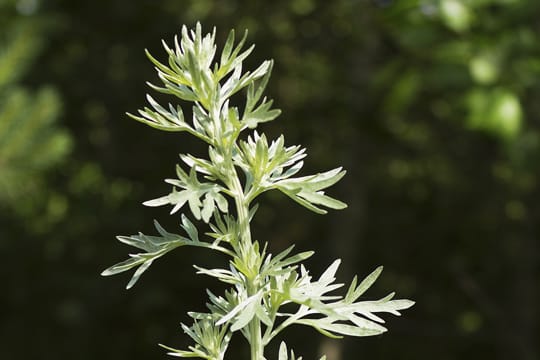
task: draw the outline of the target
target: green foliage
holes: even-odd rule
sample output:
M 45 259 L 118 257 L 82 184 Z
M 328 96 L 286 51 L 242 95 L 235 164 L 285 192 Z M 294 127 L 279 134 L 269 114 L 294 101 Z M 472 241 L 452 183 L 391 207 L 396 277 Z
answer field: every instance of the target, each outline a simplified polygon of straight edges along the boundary
M 401 93 L 394 89 L 387 98 L 388 112 L 400 113 L 414 106 L 414 100 L 421 101 L 424 109 L 431 108 L 435 117 L 459 122 L 467 128 L 487 134 L 504 143 L 511 143 L 520 140 L 525 128 L 525 116 L 523 101 L 528 91 L 534 86 L 530 76 L 537 77 L 539 70 L 539 62 L 535 45 L 536 34 L 532 28 L 523 22 L 526 13 L 535 9 L 531 2 L 511 0 L 443 0 L 422 2 L 417 6 L 403 7 L 397 6 L 390 10 L 385 22 L 397 44 L 409 56 L 387 63 L 385 72 L 392 73 L 392 89 L 396 81 Z M 433 100 L 423 98 L 422 94 L 428 94 Z M 420 3 L 415 1 L 395 3 Z
M 384 273 L 364 297 L 381 298 L 386 288 L 422 304 L 404 318 L 388 319 L 389 335 L 345 341 L 328 339 L 306 327 L 291 326 L 269 343 L 267 357 L 275 360 L 281 339 L 306 359 L 316 359 L 319 351 L 333 359 L 385 359 L 397 356 L 404 359 L 477 358 L 534 360 L 540 358 L 538 295 L 538 215 L 540 211 L 540 105 L 538 21 L 540 2 L 536 0 L 461 0 L 470 14 L 468 30 L 455 31 L 440 17 L 441 0 L 389 0 L 351 1 L 279 0 L 268 2 L 241 0 L 210 0 L 106 1 L 68 1 L 4 0 L 0 2 L 0 45 L 7 45 L 17 28 L 32 27 L 16 46 L 28 49 L 5 72 L 32 99 L 43 89 L 54 89 L 62 111 L 52 128 L 68 128 L 76 147 L 65 159 L 22 181 L 10 181 L 10 186 L 25 189 L 15 201 L 0 200 L 0 251 L 6 273 L 1 299 L 2 310 L 0 359 L 154 359 L 162 351 L 151 345 L 159 341 L 186 351 L 192 340 L 187 334 L 175 339 L 176 321 L 165 314 L 186 309 L 204 311 L 205 287 L 222 296 L 225 285 L 205 276 L 191 276 L 189 264 L 229 269 L 225 256 L 185 246 L 156 261 L 128 296 L 121 290 L 137 267 L 106 281 L 95 276 L 96 268 L 144 251 L 110 240 L 110 234 L 143 234 L 160 236 L 150 221 L 155 217 L 166 230 L 188 237 L 180 225 L 183 210 L 199 231 L 200 241 L 227 235 L 228 220 L 224 217 L 222 227 L 194 219 L 187 204 L 173 216 L 162 216 L 174 207 L 142 208 L 136 203 L 166 195 L 173 186 L 156 180 L 176 177 L 173 164 L 180 162 L 185 173 L 191 172 L 175 154 L 184 150 L 201 159 L 208 158 L 204 145 L 191 135 L 153 131 L 119 114 L 144 107 L 146 91 L 163 106 L 182 102 L 147 89 L 142 78 L 164 87 L 141 50 L 147 47 L 160 62 L 168 62 L 159 40 L 164 35 L 170 47 L 177 24 L 214 23 L 220 31 L 235 27 L 238 41 L 249 27 L 248 43 L 258 44 L 244 63 L 244 70 L 255 69 L 266 57 L 274 59 L 273 71 L 263 96 L 270 94 L 285 116 L 256 130 L 265 133 L 269 144 L 284 131 L 287 145 L 302 144 L 310 154 L 296 177 L 342 165 L 348 172 L 328 194 L 348 203 L 350 208 L 323 217 L 312 215 L 279 191 L 269 191 L 254 201 L 261 204 L 251 223 L 255 239 L 268 242 L 268 249 L 274 256 L 297 241 L 296 252 L 317 251 L 306 264 L 315 281 L 333 258 L 342 258 L 337 277 L 341 283 L 385 263 Z M 519 130 L 515 136 L 503 137 L 498 126 L 491 126 L 493 106 L 511 92 L 522 110 Z M 228 346 L 226 359 L 247 359 L 239 332 Z M 217 62 L 228 33 L 216 32 Z M 243 105 L 247 88 L 232 96 L 236 105 Z M 191 104 L 182 103 L 186 122 L 192 123 Z M 34 162 L 37 152 L 29 152 L 22 164 Z M 190 326 L 189 316 L 175 316 Z M 234 204 L 228 203 L 230 215 L 235 213 Z M 29 178 L 38 185 L 27 187 Z M 479 89 L 482 95 L 473 107 Z
M 56 166 L 65 158 L 71 147 L 71 139 L 67 132 L 56 124 L 61 111 L 61 103 L 57 92 L 50 87 L 45 86 L 34 92 L 19 84 L 29 66 L 35 59 L 41 47 L 43 27 L 39 21 L 19 16 L 4 17 L 0 13 L 0 20 L 4 26 L 0 39 L 0 205 L 14 209 L 16 213 L 27 214 L 44 210 L 35 208 L 36 197 L 43 203 L 54 202 L 54 196 L 47 198 L 49 194 L 43 193 L 40 189 L 45 184 L 45 173 Z M 7 12 L 8 4 L 3 4 L 0 9 Z M 45 211 L 45 217 L 54 215 L 49 211 Z
M 341 168 L 306 176 L 294 177 L 302 169 L 305 150 L 298 146 L 285 146 L 283 136 L 269 143 L 265 135 L 250 130 L 279 116 L 279 110 L 272 109 L 272 101 L 262 96 L 272 69 L 272 61 L 265 61 L 253 71 L 243 71 L 243 61 L 253 51 L 253 46 L 243 51 L 246 35 L 235 45 L 235 33 L 230 32 L 218 61 L 216 57 L 215 32 L 204 35 L 199 23 L 194 30 L 182 29 L 181 39 L 175 38 L 174 49 L 163 43 L 169 58 L 165 65 L 146 52 L 155 66 L 163 86 L 149 85 L 155 90 L 193 103 L 191 124 L 186 121 L 181 108 L 170 104 L 164 108 L 148 95 L 150 105 L 131 117 L 152 127 L 167 131 L 184 131 L 206 142 L 208 146 L 208 159 L 182 154 L 183 165 L 177 165 L 176 178 L 165 180 L 174 187 L 169 194 L 144 203 L 148 206 L 172 205 L 171 214 L 187 207 L 194 218 L 207 224 L 211 231 L 202 236 L 183 210 L 181 221 L 185 235 L 169 233 L 156 222 L 157 236 L 138 235 L 117 237 L 120 241 L 144 251 L 105 270 L 101 275 L 112 275 L 138 267 L 127 287 L 132 286 L 157 258 L 178 247 L 188 245 L 212 249 L 230 256 L 229 267 L 209 269 L 195 266 L 199 274 L 207 275 L 231 286 L 222 297 L 209 292 L 208 313 L 189 313 L 194 320 L 193 326 L 182 325 L 183 330 L 196 342 L 189 350 L 177 350 L 167 347 L 170 355 L 181 357 L 196 357 L 215 360 L 224 358 L 230 338 L 236 333 L 241 333 L 250 345 L 252 360 L 264 360 L 264 348 L 284 329 L 295 324 L 309 326 L 330 337 L 377 335 L 387 330 L 378 314 L 387 312 L 395 315 L 414 304 L 410 300 L 393 300 L 393 293 L 376 301 L 358 300 L 382 272 L 382 268 L 377 269 L 360 283 L 354 278 L 344 297 L 331 293 L 344 285 L 334 281 L 341 260 L 334 261 L 316 281 L 301 263 L 312 255 L 310 251 L 291 255 L 293 246 L 274 256 L 256 241 L 252 240 L 250 224 L 258 206 L 255 200 L 262 193 L 273 189 L 278 190 L 309 210 L 323 214 L 329 209 L 344 209 L 346 204 L 325 194 L 324 190 L 339 181 L 345 173 Z M 232 96 L 244 90 L 245 102 L 235 106 Z M 279 360 L 289 359 L 285 343 L 280 348 Z M 283 305 L 294 304 L 297 311 L 283 313 Z M 251 132 L 244 141 L 240 136 L 243 132 Z M 300 359 L 291 350 L 290 359 Z

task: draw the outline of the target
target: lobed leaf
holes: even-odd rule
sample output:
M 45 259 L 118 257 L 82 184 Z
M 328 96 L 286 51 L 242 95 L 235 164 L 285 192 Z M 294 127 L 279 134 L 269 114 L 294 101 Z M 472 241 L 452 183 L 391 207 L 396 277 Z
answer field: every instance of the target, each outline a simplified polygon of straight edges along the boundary
M 145 253 L 141 253 L 130 255 L 130 259 L 123 261 L 108 268 L 101 273 L 102 276 L 108 276 L 113 275 L 138 267 L 128 284 L 126 288 L 129 289 L 137 282 L 140 277 L 149 267 L 153 261 L 170 251 L 180 246 L 189 244 L 190 240 L 179 235 L 168 233 L 155 221 L 156 230 L 163 236 L 148 236 L 141 234 L 130 236 L 119 236 L 118 239 L 122 242 L 146 251 Z
M 345 172 L 340 167 L 332 170 L 314 175 L 298 178 L 289 178 L 275 182 L 271 187 L 279 190 L 301 205 L 319 214 L 325 214 L 327 211 L 318 206 L 339 210 L 348 207 L 345 203 L 328 196 L 321 190 L 334 184 L 344 176 Z

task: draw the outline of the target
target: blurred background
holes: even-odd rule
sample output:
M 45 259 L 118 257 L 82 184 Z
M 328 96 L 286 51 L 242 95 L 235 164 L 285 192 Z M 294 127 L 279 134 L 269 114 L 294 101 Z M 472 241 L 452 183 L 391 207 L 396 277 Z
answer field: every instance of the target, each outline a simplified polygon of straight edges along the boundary
M 322 347 L 328 350 L 331 359 L 540 359 L 539 325 L 540 127 L 540 2 L 536 0 L 191 0 L 0 0 L 0 359 L 167 359 L 158 342 L 182 349 L 191 343 L 178 324 L 188 321 L 187 310 L 204 310 L 205 289 L 222 290 L 213 280 L 195 274 L 191 264 L 224 266 L 226 260 L 202 250 L 182 248 L 157 261 L 132 290 L 124 290 L 130 275 L 102 278 L 99 274 L 105 268 L 125 258 L 132 249 L 117 242 L 114 236 L 153 232 L 152 219 L 157 218 L 173 232 L 180 219 L 168 216 L 168 208 L 146 208 L 140 203 L 170 191 L 162 179 L 173 176 L 178 153 L 205 150 L 187 135 L 159 132 L 129 119 L 125 114 L 145 106 L 146 81 L 156 82 L 157 77 L 143 50 L 147 47 L 157 59 L 165 59 L 161 38 L 170 43 L 183 24 L 192 26 L 199 20 L 207 32 L 216 26 L 218 42 L 222 44 L 230 29 L 249 30 L 249 41 L 257 46 L 246 67 L 253 68 L 263 59 L 274 58 L 275 64 L 268 92 L 283 113 L 277 120 L 260 128 L 271 137 L 284 133 L 287 143 L 307 146 L 306 171 L 322 171 L 342 164 L 349 174 L 329 192 L 348 203 L 350 208 L 320 217 L 275 192 L 264 195 L 253 225 L 255 237 L 277 252 L 296 242 L 296 251 L 317 250 L 307 265 L 316 276 L 337 257 L 344 259 L 339 280 L 348 283 L 354 274 L 365 276 L 380 264 L 386 266 L 381 278 L 367 295 L 376 298 L 395 290 L 399 297 L 413 299 L 418 303 L 399 318 L 387 318 L 390 331 L 382 336 L 329 341 L 310 328 L 293 328 L 284 335 L 297 354 L 313 360 Z M 229 359 L 248 359 L 243 340 L 235 339 Z M 273 360 L 277 342 L 268 351 Z

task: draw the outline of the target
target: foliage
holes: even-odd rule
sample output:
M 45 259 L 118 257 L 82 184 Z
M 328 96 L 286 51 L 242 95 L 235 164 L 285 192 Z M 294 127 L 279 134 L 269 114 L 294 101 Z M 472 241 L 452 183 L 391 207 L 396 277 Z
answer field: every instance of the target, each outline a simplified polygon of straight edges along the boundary
M 30 65 L 35 59 L 42 45 L 43 24 L 36 19 L 30 19 L 20 15 L 7 16 L 12 10 L 10 2 L 0 5 L 0 20 L 3 24 L 0 47 L 0 206 L 8 207 L 16 213 L 26 216 L 31 216 L 37 212 L 45 213 L 44 218 L 55 218 L 54 211 L 45 211 L 36 204 L 36 197 L 42 201 L 54 205 L 56 197 L 40 192 L 40 188 L 46 184 L 45 173 L 59 164 L 66 156 L 70 149 L 71 139 L 67 132 L 56 124 L 61 108 L 59 94 L 49 86 L 43 86 L 34 93 L 20 83 Z
M 267 251 L 275 255 L 295 242 L 297 251 L 316 250 L 308 262 L 316 280 L 333 257 L 342 259 L 337 279 L 341 282 L 385 264 L 384 274 L 369 291 L 376 298 L 388 288 L 421 304 L 403 318 L 386 320 L 391 333 L 376 338 L 335 341 L 299 327 L 290 327 L 281 334 L 298 354 L 309 360 L 324 352 L 329 359 L 384 358 L 423 359 L 460 358 L 521 359 L 532 360 L 540 358 L 538 297 L 540 280 L 538 263 L 540 144 L 540 85 L 538 73 L 540 1 L 532 0 L 458 0 L 470 15 L 468 29 L 456 32 L 441 16 L 441 0 L 382 0 L 360 1 L 277 0 L 269 2 L 242 0 L 71 1 L 0 0 L 0 44 L 8 43 L 10 24 L 28 22 L 37 31 L 18 46 L 40 43 L 23 67 L 21 58 L 9 72 L 18 70 L 16 83 L 33 98 L 44 88 L 54 88 L 63 113 L 53 125 L 69 131 L 74 146 L 67 159 L 33 176 L 41 185 L 0 206 L 0 247 L 4 271 L 0 359 L 159 359 L 161 351 L 150 344 L 161 342 L 186 350 L 191 337 L 175 338 L 176 319 L 192 324 L 182 309 L 202 310 L 201 289 L 210 288 L 222 296 L 222 285 L 210 277 L 188 276 L 192 264 L 223 268 L 221 256 L 211 257 L 203 248 L 172 252 L 175 261 L 158 261 L 130 293 L 116 291 L 125 281 L 120 275 L 106 282 L 96 276 L 96 270 L 125 256 L 123 246 L 109 241 L 110 235 L 137 228 L 145 234 L 158 235 L 149 219 L 155 218 L 171 233 L 181 220 L 164 215 L 173 207 L 141 208 L 138 201 L 167 194 L 172 185 L 156 182 L 156 178 L 176 177 L 171 166 L 183 148 L 200 157 L 205 152 L 197 138 L 149 130 L 121 115 L 128 109 L 139 109 L 146 91 L 143 79 L 159 83 L 141 48 L 161 56 L 160 38 L 172 38 L 179 24 L 212 23 L 219 29 L 250 29 L 250 41 L 258 45 L 243 66 L 250 70 L 267 57 L 276 60 L 267 91 L 287 116 L 263 126 L 268 140 L 279 138 L 280 126 L 287 125 L 287 144 L 304 144 L 310 151 L 303 170 L 307 174 L 332 167 L 337 158 L 348 173 L 330 193 L 350 204 L 346 211 L 333 211 L 323 217 L 313 216 L 278 191 L 269 191 L 256 201 L 264 202 L 251 223 L 256 238 L 268 241 Z M 471 126 L 469 95 L 479 89 L 490 97 L 511 93 L 521 108 L 520 130 L 507 137 L 497 126 Z M 490 111 L 477 110 L 483 124 L 500 123 L 498 107 L 481 100 Z M 240 335 L 229 343 L 227 358 L 247 358 Z M 488 47 L 488 62 L 495 60 L 496 73 L 471 60 Z M 276 359 L 279 340 L 268 347 L 268 358 Z M 228 33 L 216 32 L 216 42 L 223 44 Z M 187 214 L 202 234 L 210 231 Z M 480 74 L 481 84 L 472 77 L 471 66 Z M 23 162 L 32 162 L 37 153 L 28 153 Z M 185 115 L 191 121 L 190 107 L 184 107 Z M 163 95 L 151 95 L 163 105 Z M 454 44 L 468 44 L 466 52 Z M 242 99 L 243 91 L 232 97 Z
M 392 34 L 397 45 L 411 56 L 391 61 L 385 66 L 385 77 L 391 73 L 397 77 L 397 83 L 387 99 L 391 112 L 399 112 L 406 109 L 421 91 L 429 89 L 434 93 L 445 92 L 445 98 L 437 98 L 431 105 L 435 116 L 444 119 L 456 119 L 467 128 L 489 134 L 505 143 L 519 140 L 524 124 L 523 97 L 534 84 L 529 77 L 538 73 L 540 64 L 535 49 L 535 31 L 522 21 L 530 5 L 522 1 L 480 0 L 465 1 L 461 0 L 442 0 L 438 1 L 401 1 L 385 15 L 384 22 Z M 424 51 L 427 47 L 431 48 L 428 54 Z
M 167 347 L 173 356 L 223 360 L 230 339 L 235 332 L 240 332 L 250 344 L 252 359 L 264 359 L 264 347 L 284 329 L 293 324 L 309 326 L 330 337 L 378 335 L 386 330 L 382 319 L 375 313 L 387 312 L 397 315 L 414 304 L 408 300 L 393 300 L 393 293 L 377 301 L 358 301 L 379 275 L 383 268 L 376 270 L 360 283 L 354 278 L 344 297 L 330 294 L 344 284 L 335 284 L 335 275 L 341 260 L 334 261 L 316 281 L 301 263 L 314 253 L 306 252 L 291 255 L 293 246 L 274 256 L 266 251 L 267 245 L 252 240 L 250 224 L 258 206 L 254 201 L 261 194 L 270 190 L 278 190 L 309 210 L 322 214 L 328 209 L 344 209 L 346 204 L 325 194 L 324 190 L 341 179 L 345 172 L 340 168 L 312 175 L 294 177 L 302 169 L 305 150 L 299 146 L 285 146 L 283 135 L 269 143 L 265 135 L 254 131 L 243 141 L 240 134 L 277 117 L 281 111 L 272 108 L 272 101 L 262 96 L 272 69 L 272 61 L 264 61 L 255 70 L 243 72 L 243 62 L 253 49 L 242 50 L 247 32 L 235 46 L 235 33 L 231 30 L 220 56 L 216 62 L 215 31 L 204 36 L 198 23 L 196 29 L 190 31 L 183 26 L 180 40 L 176 36 L 173 49 L 163 43 L 169 57 L 166 65 L 147 54 L 154 65 L 164 86 L 149 85 L 155 90 L 193 103 L 191 124 L 186 121 L 181 107 L 169 104 L 164 108 L 148 95 L 150 105 L 131 117 L 154 128 L 167 131 L 186 132 L 208 143 L 208 160 L 184 153 L 180 158 L 189 171 L 178 165 L 176 169 L 177 178 L 165 180 L 174 187 L 170 194 L 144 203 L 148 206 L 172 205 L 171 215 L 187 205 L 194 218 L 208 224 L 211 230 L 202 239 L 197 228 L 184 213 L 180 223 L 186 235 L 170 233 L 155 222 L 159 236 L 138 235 L 117 237 L 120 241 L 143 250 L 128 259 L 105 270 L 101 275 L 111 275 L 137 268 L 127 287 L 131 288 L 155 260 L 177 247 L 186 246 L 204 247 L 229 255 L 229 267 L 209 269 L 195 266 L 199 274 L 205 274 L 231 286 L 222 297 L 209 292 L 208 313 L 190 312 L 194 322 L 192 326 L 182 325 L 183 330 L 196 342 L 189 350 L 177 350 Z M 238 106 L 233 105 L 233 94 L 245 92 L 245 102 Z M 282 307 L 291 303 L 298 307 L 294 312 L 283 312 Z M 286 347 L 282 344 L 279 359 L 288 360 Z M 229 203 L 234 203 L 234 211 L 229 211 Z

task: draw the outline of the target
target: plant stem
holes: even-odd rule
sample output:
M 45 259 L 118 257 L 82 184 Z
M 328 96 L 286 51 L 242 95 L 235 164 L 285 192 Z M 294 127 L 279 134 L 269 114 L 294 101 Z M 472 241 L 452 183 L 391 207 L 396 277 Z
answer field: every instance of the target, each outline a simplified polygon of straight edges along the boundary
M 250 324 L 250 331 L 251 341 L 250 345 L 251 351 L 251 360 L 260 360 L 264 359 L 263 354 L 264 356 L 264 347 L 263 342 L 261 338 L 261 331 L 260 320 L 255 316 L 252 320 Z
M 251 296 L 255 294 L 260 290 L 259 287 L 257 274 L 259 273 L 258 263 L 248 260 L 257 258 L 259 254 L 254 255 L 255 248 L 252 242 L 249 214 L 249 200 L 243 190 L 242 185 L 231 158 L 229 164 L 229 170 L 232 178 L 231 189 L 234 196 L 237 213 L 237 219 L 239 226 L 240 237 L 239 241 L 241 250 L 249 252 L 247 253 L 239 254 L 246 265 L 248 264 L 254 268 L 249 268 L 249 274 L 253 276 L 246 276 L 247 286 L 247 295 Z M 261 326 L 261 320 L 255 315 L 248 325 L 249 329 L 249 337 L 251 360 L 260 360 L 264 359 L 264 344 L 262 339 Z
M 251 231 L 249 223 L 249 206 L 242 193 L 242 196 L 236 196 L 237 215 L 240 228 L 240 240 L 244 246 L 241 246 L 245 249 L 255 250 L 252 243 L 251 236 Z M 249 324 L 251 360 L 263 360 L 264 346 L 262 339 L 260 319 L 255 315 Z M 254 276 L 247 277 L 247 284 L 248 296 L 251 296 L 255 294 L 259 291 L 259 285 L 257 282 L 258 267 L 257 269 L 250 269 L 250 273 L 256 275 Z M 248 261 L 246 262 L 256 266 L 256 262 L 252 263 Z

